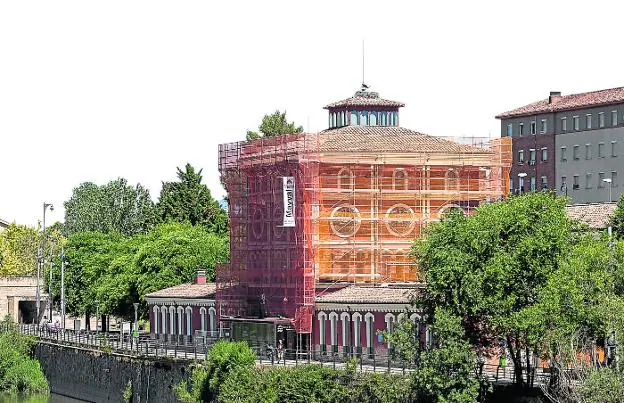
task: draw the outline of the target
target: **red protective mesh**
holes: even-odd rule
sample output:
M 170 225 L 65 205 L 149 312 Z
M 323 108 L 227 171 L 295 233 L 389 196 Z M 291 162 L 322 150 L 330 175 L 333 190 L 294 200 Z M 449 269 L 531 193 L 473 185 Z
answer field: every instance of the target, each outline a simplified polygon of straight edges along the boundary
M 221 145 L 219 149 L 219 168 L 229 195 L 230 223 L 230 264 L 217 266 L 217 298 L 221 315 L 248 317 L 273 317 L 282 316 L 292 319 L 296 331 L 300 333 L 311 333 L 311 320 L 314 304 L 314 251 L 313 238 L 316 231 L 313 216 L 318 194 L 318 135 L 299 134 Z M 283 194 L 282 177 L 294 176 L 295 184 L 295 227 L 283 227 Z

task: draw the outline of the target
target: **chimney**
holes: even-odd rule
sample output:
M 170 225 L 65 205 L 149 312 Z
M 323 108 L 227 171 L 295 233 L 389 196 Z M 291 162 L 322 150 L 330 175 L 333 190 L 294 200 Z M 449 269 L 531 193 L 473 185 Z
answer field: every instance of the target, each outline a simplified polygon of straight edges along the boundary
M 561 92 L 559 91 L 551 91 L 549 97 L 549 104 L 552 104 L 559 100 L 559 99 L 561 96 Z
M 196 284 L 206 284 L 206 275 L 205 270 L 201 269 L 200 269 L 197 271 Z

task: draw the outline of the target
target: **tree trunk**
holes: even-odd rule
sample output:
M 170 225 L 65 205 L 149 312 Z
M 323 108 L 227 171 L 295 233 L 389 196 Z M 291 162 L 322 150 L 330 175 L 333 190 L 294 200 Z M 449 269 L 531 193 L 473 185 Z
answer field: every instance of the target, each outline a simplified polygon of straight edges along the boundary
M 85 313 L 85 329 L 88 331 L 90 331 L 90 318 L 91 316 L 89 312 Z
M 515 348 L 509 336 L 506 337 L 508 347 L 509 349 L 514 366 L 515 377 L 515 381 L 516 385 L 522 386 L 523 384 L 522 366 L 520 350 L 519 346 L 516 344 Z

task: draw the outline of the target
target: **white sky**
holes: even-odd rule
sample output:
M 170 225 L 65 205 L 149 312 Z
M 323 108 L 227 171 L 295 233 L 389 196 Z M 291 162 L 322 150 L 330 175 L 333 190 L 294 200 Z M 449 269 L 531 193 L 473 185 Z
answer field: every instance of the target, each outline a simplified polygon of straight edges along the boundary
M 399 1 L 266 1 L 0 1 L 0 218 L 34 226 L 40 218 L 43 200 L 54 203 L 57 209 L 47 217 L 49 222 L 63 219 L 62 203 L 70 197 L 73 188 L 85 180 L 101 184 L 121 176 L 147 186 L 156 200 L 163 180 L 174 180 L 176 167 L 189 162 L 204 169 L 204 178 L 216 198 L 223 195 L 217 172 L 217 144 L 243 139 L 246 129 L 256 129 L 264 113 L 286 108 L 289 117 L 313 132 L 327 127 L 324 104 L 351 96 L 361 83 L 361 40 L 366 40 L 366 81 L 380 96 L 405 102 L 400 125 L 434 135 L 498 135 L 500 128 L 494 114 L 546 97 L 551 89 L 565 94 L 624 85 L 622 26 L 624 1 L 596 1 Z

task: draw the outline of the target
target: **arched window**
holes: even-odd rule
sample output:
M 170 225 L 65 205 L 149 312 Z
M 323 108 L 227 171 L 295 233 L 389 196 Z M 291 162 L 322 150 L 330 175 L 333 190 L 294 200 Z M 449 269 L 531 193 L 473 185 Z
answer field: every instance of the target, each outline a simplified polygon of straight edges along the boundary
M 459 190 L 459 176 L 458 172 L 454 169 L 453 168 L 449 168 L 446 173 L 445 178 L 445 189 L 448 191 L 454 191 Z
M 209 316 L 210 332 L 211 337 L 216 337 L 217 327 L 216 313 L 216 309 L 214 307 L 210 307 L 208 311 L 209 312 Z
M 154 335 L 157 335 L 159 332 L 159 308 L 158 306 L 154 306 L 153 309 L 153 323 Z
M 332 312 L 329 314 L 330 326 L 330 342 L 334 351 L 337 347 L 337 327 L 338 315 L 336 312 Z
M 405 169 L 399 168 L 394 170 L 393 175 L 393 186 L 394 190 L 407 190 L 408 188 L 408 175 Z
M 388 124 L 389 126 L 393 126 L 394 125 L 393 122 L 393 116 L 392 112 L 388 112 L 387 114 L 388 120 Z
M 398 112 L 394 112 L 392 113 L 393 115 L 393 124 L 394 126 L 398 126 Z
M 358 125 L 358 116 L 357 111 L 351 111 L 350 116 L 350 120 L 349 124 L 352 125 Z
M 319 344 L 322 352 L 326 351 L 326 326 L 327 314 L 324 312 L 319 312 L 317 316 L 318 321 L 319 325 Z
M 350 317 L 349 313 L 345 312 L 343 312 L 340 316 L 342 323 L 342 342 L 343 350 L 350 345 L 349 335 L 350 321 Z
M 177 335 L 182 335 L 183 329 L 182 325 L 183 323 L 184 310 L 183 307 L 178 307 L 177 312 Z
M 352 315 L 353 325 L 353 346 L 357 348 L 361 346 L 361 328 L 362 316 L 361 314 L 356 312 Z
M 186 310 L 186 334 L 187 336 L 191 336 L 193 331 L 192 326 L 192 319 L 193 311 L 192 307 L 187 307 Z
M 169 307 L 170 321 L 170 334 L 172 335 L 176 334 L 176 330 L 175 322 L 176 324 L 175 308 L 172 306 Z
M 388 313 L 385 315 L 386 329 L 388 333 L 392 333 L 394 328 L 395 321 L 395 317 L 392 313 Z M 391 349 L 392 347 L 390 342 L 388 342 L 388 349 Z
M 167 319 L 166 321 L 167 315 L 167 307 L 163 306 L 161 309 L 161 333 L 164 335 L 168 334 L 167 333 Z
M 377 125 L 377 112 L 370 112 L 369 117 L 369 124 L 372 126 Z
M 360 111 L 360 125 L 368 125 L 368 112 L 366 111 Z
M 202 307 L 201 306 L 200 311 L 201 330 L 203 332 L 207 331 L 206 326 L 206 314 L 207 312 L 205 307 Z
M 368 312 L 365 316 L 366 330 L 366 345 L 368 349 L 369 354 L 372 354 L 374 346 L 374 316 L 372 313 Z
M 341 113 L 341 126 L 346 126 L 346 118 L 347 112 L 343 111 Z
M 347 168 L 342 168 L 338 173 L 338 186 L 340 189 L 347 190 L 353 190 L 354 186 L 354 178 L 353 174 L 351 170 Z
M 414 331 L 417 339 L 420 339 L 420 323 L 421 319 L 419 315 L 415 313 L 414 313 L 410 315 L 410 319 L 412 322 L 414 326 Z

